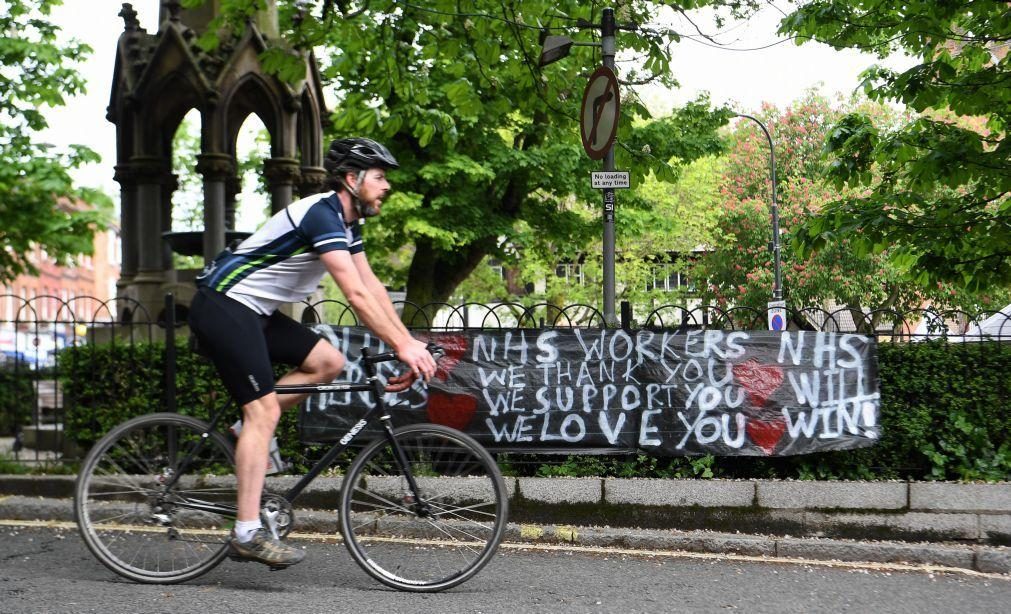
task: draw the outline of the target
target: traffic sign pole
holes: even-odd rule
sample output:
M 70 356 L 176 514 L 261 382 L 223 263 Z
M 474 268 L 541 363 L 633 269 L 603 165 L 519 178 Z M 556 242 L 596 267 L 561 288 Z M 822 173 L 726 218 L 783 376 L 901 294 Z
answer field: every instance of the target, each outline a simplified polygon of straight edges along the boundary
M 614 226 L 615 192 L 613 188 L 604 188 L 603 193 L 603 290 L 604 319 L 607 327 L 617 327 L 618 323 L 615 312 L 615 241 Z M 613 71 L 614 67 L 616 23 L 613 8 L 604 8 L 602 16 L 602 56 L 603 66 Z M 615 170 L 613 141 L 604 158 L 603 169 L 606 173 Z

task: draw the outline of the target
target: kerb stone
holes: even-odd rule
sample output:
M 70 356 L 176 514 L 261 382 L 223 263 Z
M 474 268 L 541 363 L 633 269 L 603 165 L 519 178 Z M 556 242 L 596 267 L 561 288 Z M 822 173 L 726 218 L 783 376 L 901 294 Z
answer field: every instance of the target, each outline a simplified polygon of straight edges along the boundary
M 833 560 L 858 562 L 904 563 L 926 565 L 937 565 L 968 569 L 974 569 L 976 554 L 971 547 L 916 544 L 906 544 L 895 542 L 864 542 L 833 540 L 784 538 L 777 541 L 777 553 L 779 557 L 821 560 Z
M 757 481 L 757 502 L 759 507 L 787 509 L 903 509 L 907 504 L 907 484 L 899 482 L 821 482 L 789 481 Z
M 601 499 L 601 480 L 597 478 L 519 478 L 518 488 L 523 498 L 533 501 L 552 504 L 598 503 Z
M 1011 483 L 981 484 L 933 483 L 910 483 L 910 508 L 921 510 L 968 511 L 1011 512 Z
M 60 521 L 69 522 L 74 521 L 73 503 L 72 499 L 60 499 L 18 496 L 0 497 L 0 519 L 13 520 Z
M 982 539 L 1006 545 L 1011 545 L 1011 515 L 984 515 L 979 515 L 980 535 Z
M 1006 574 L 1011 573 L 1011 548 L 1002 548 L 978 547 L 976 554 L 976 569 L 981 572 Z
M 937 513 L 919 512 L 897 513 L 841 513 L 805 512 L 805 523 L 808 530 L 815 534 L 849 538 L 859 538 L 876 537 L 888 539 L 948 540 L 957 539 L 974 540 L 980 537 L 980 529 L 977 515 L 968 513 Z
M 605 502 L 612 504 L 624 504 L 681 507 L 697 506 L 706 507 L 750 507 L 754 504 L 755 483 L 751 481 L 721 480 L 611 479 L 607 479 L 604 484 Z

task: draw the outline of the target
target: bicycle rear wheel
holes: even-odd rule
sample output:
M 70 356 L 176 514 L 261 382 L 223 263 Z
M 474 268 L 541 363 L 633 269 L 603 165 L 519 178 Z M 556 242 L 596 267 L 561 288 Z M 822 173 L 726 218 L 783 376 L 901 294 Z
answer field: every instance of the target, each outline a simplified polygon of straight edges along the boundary
M 220 506 L 234 507 L 236 499 L 233 450 L 230 442 L 202 421 L 191 417 L 168 413 L 157 413 L 139 417 L 121 424 L 96 443 L 85 459 L 75 487 L 75 517 L 87 547 L 109 569 L 134 581 L 158 584 L 182 582 L 207 572 L 221 561 L 227 553 L 230 519 L 220 514 Z M 164 486 L 182 470 L 171 489 Z
M 416 502 L 390 443 L 384 437 L 367 445 L 352 463 L 343 481 L 340 514 L 345 542 L 352 556 L 365 571 L 383 584 L 401 590 L 424 592 L 435 592 L 455 586 L 469 579 L 487 564 L 502 539 L 508 516 L 508 495 L 500 473 L 492 457 L 472 438 L 453 429 L 437 425 L 422 424 L 402 427 L 393 432 L 405 455 L 409 470 L 416 481 L 421 501 Z

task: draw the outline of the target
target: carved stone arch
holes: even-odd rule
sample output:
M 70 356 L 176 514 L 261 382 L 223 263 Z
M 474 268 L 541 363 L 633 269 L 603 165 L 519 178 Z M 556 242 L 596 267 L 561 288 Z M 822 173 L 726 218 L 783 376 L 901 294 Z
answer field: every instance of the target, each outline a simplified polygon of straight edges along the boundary
M 256 114 L 270 133 L 272 156 L 277 156 L 279 150 L 283 150 L 284 138 L 282 134 L 285 124 L 276 89 L 270 81 L 259 74 L 247 73 L 238 79 L 225 95 L 219 109 L 221 119 L 220 126 L 224 129 L 223 152 L 235 157 L 236 153 L 236 140 L 242 125 L 250 114 Z
M 163 292 L 195 274 L 197 269 L 175 270 L 163 238 L 181 249 L 191 250 L 181 236 L 195 233 L 162 233 L 171 228 L 170 200 L 176 185 L 171 166 L 173 139 L 183 117 L 194 107 L 201 112 L 201 149 L 196 169 L 203 177 L 204 228 L 199 237 L 205 261 L 212 259 L 225 244 L 230 189 L 235 179 L 235 142 L 239 129 L 250 113 L 256 113 L 271 134 L 271 157 L 263 164 L 274 211 L 290 203 L 293 189 L 310 185 L 322 173 L 320 132 L 327 119 L 320 77 L 311 49 L 287 50 L 301 55 L 306 61 L 306 78 L 294 86 L 265 73 L 259 59 L 270 46 L 278 46 L 277 10 L 274 0 L 263 0 L 261 10 L 233 35 L 224 34 L 215 50 L 204 50 L 196 42 L 213 25 L 220 12 L 220 0 L 215 0 L 187 9 L 177 2 L 163 2 L 157 32 L 144 31 L 131 4 L 123 4 L 124 30 L 117 43 L 113 80 L 107 118 L 117 126 L 116 178 L 121 188 L 121 234 L 123 258 L 119 295 L 136 301 L 153 313 L 160 308 Z
M 185 116 L 193 109 L 200 109 L 205 104 L 205 99 L 199 91 L 199 85 L 184 71 L 167 74 L 152 89 L 151 100 L 163 100 L 161 105 L 147 105 L 147 112 L 135 125 L 140 137 L 137 143 L 141 145 L 140 151 L 149 155 L 162 156 L 171 162 L 173 139 L 178 128 Z
M 197 61 L 188 45 L 182 29 L 174 25 L 170 25 L 161 32 L 151 56 L 143 65 L 143 69 L 130 95 L 133 106 L 143 110 L 143 116 L 134 125 L 135 155 L 170 155 L 172 138 L 179 122 L 190 109 L 203 107 L 214 95 L 210 82 L 203 76 Z M 172 131 L 167 130 L 167 124 L 171 124 Z

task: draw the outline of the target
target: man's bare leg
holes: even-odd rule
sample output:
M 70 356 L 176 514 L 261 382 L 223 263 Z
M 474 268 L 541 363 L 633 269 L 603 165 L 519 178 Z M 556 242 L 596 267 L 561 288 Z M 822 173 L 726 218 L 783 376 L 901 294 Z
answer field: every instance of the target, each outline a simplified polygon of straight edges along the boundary
M 308 384 L 330 382 L 337 378 L 343 370 L 345 365 L 345 357 L 327 341 L 320 339 L 300 366 L 286 374 L 278 380 L 277 385 Z M 306 398 L 307 394 L 286 394 L 277 396 L 282 411 L 294 406 Z
M 253 521 L 259 518 L 260 498 L 263 488 L 268 459 L 270 440 L 274 433 L 282 411 L 295 405 L 308 395 L 303 394 L 295 395 L 280 395 L 272 392 L 243 406 L 243 426 L 236 448 L 236 470 L 238 497 L 238 521 Z M 329 382 L 337 377 L 345 364 L 343 355 L 330 344 L 321 339 L 299 367 L 279 379 L 278 384 L 299 384 Z

